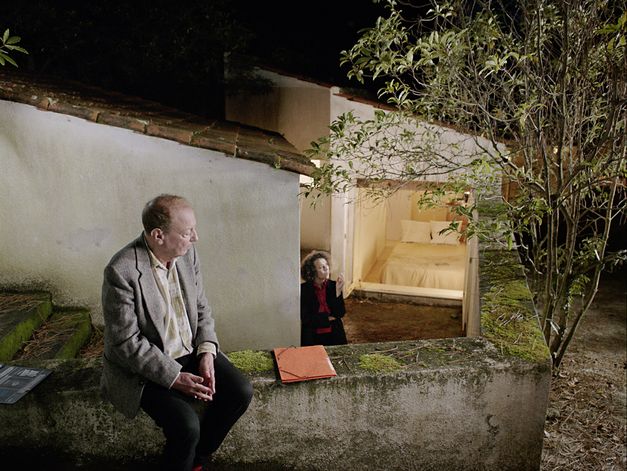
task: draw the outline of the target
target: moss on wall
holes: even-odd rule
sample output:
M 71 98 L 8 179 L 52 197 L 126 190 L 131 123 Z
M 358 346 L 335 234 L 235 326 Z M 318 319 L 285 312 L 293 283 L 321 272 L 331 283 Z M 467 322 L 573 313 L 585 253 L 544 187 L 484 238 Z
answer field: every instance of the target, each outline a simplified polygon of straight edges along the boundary
M 549 357 L 549 352 L 539 327 L 537 318 L 534 311 L 529 305 L 531 295 L 527 286 L 523 280 L 518 280 L 495 286 L 485 293 L 482 300 L 481 320 L 483 336 L 493 342 L 502 353 L 517 356 L 528 361 L 541 361 Z
M 246 372 L 267 371 L 273 369 L 274 365 L 273 359 L 268 352 L 248 350 L 244 350 L 242 351 L 237 351 L 228 353 L 227 356 L 232 363 L 240 370 Z
M 486 250 L 481 253 L 480 284 L 482 288 L 481 311 L 481 319 L 482 335 L 493 343 L 502 354 L 512 355 L 528 361 L 544 361 L 550 358 L 549 351 L 541 331 L 533 303 L 532 295 L 527 284 L 522 265 L 515 250 Z
M 375 372 L 380 372 L 395 371 L 400 369 L 404 366 L 397 360 L 394 357 L 378 353 L 374 353 L 372 354 L 364 354 L 359 357 L 359 366 L 363 369 Z
M 529 288 L 522 264 L 517 249 L 509 250 L 488 244 L 482 244 L 480 251 L 479 281 L 481 296 L 481 328 L 482 336 L 494 344 L 501 354 L 514 356 L 530 362 L 543 362 L 550 359 L 549 351 L 543 336 L 534 306 L 532 294 Z M 480 215 L 482 220 L 489 219 L 504 212 L 504 205 L 491 202 L 480 204 Z
M 35 330 L 51 315 L 52 309 L 52 303 L 49 295 L 33 294 L 32 298 L 27 294 L 16 294 L 15 296 L 18 300 L 13 308 L 4 314 L 3 321 L 7 330 L 0 342 L 0 361 L 7 361 L 11 360 L 21 347 L 30 337 Z
M 55 355 L 56 358 L 67 359 L 76 357 L 81 348 L 88 340 L 91 334 L 92 329 L 89 312 L 87 311 L 79 311 L 75 312 L 65 313 L 54 319 L 60 322 L 59 328 L 65 328 L 71 332 L 67 337 L 64 343 Z

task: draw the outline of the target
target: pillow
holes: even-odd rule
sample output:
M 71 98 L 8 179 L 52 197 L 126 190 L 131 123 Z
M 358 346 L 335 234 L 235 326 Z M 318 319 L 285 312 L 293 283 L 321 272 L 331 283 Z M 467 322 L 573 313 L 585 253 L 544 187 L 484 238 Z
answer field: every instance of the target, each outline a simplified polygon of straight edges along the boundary
M 440 231 L 446 230 L 450 227 L 451 223 L 450 221 L 430 221 L 431 233 L 432 238 L 431 241 L 432 244 L 457 245 L 461 242 L 459 242 L 460 233 L 456 230 L 447 232 L 440 234 Z
M 402 242 L 429 243 L 431 242 L 431 225 L 427 222 L 408 220 L 401 220 L 401 227 L 402 231 L 401 240 Z

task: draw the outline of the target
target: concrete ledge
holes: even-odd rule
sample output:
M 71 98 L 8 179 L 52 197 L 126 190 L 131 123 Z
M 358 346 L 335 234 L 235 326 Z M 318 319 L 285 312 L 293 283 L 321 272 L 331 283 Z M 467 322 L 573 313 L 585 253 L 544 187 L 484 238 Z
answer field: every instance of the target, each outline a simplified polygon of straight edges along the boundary
M 338 373 L 336 378 L 284 385 L 277 381 L 274 370 L 250 374 L 256 392 L 249 410 L 231 432 L 218 454 L 218 460 L 234 469 L 292 469 L 296 470 L 397 469 L 531 470 L 539 468 L 546 404 L 550 379 L 549 361 L 530 362 L 502 354 L 489 342 L 483 339 L 460 338 L 443 340 L 353 345 L 327 348 Z M 99 360 L 42 361 L 36 364 L 53 369 L 53 373 L 34 390 L 14 405 L 0 405 L 0 423 L 15 425 L 0 428 L 0 447 L 13 453 L 26 452 L 73 460 L 73 465 L 154 460 L 163 442 L 160 432 L 145 414 L 130 422 L 100 400 L 97 389 L 101 365 Z M 382 363 L 381 371 L 365 370 L 364 355 L 389 358 L 393 366 Z

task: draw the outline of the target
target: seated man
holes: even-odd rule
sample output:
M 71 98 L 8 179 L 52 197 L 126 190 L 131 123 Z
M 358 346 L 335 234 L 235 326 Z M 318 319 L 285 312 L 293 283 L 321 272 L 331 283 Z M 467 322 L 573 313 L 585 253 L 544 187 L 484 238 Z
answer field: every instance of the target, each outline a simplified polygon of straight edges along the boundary
M 252 398 L 252 385 L 228 360 L 220 351 L 210 307 L 205 296 L 197 252 L 194 244 L 198 239 L 195 216 L 190 204 L 182 196 L 160 195 L 147 203 L 142 213 L 143 233 L 112 257 L 104 272 L 102 299 L 105 326 L 104 337 L 104 366 L 101 382 L 103 397 L 129 418 L 135 417 L 141 407 L 163 431 L 166 441 L 163 456 L 163 469 L 184 471 L 207 469 L 211 454 L 216 451 L 232 427 L 247 408 Z M 193 406 L 196 401 L 206 401 L 201 418 Z

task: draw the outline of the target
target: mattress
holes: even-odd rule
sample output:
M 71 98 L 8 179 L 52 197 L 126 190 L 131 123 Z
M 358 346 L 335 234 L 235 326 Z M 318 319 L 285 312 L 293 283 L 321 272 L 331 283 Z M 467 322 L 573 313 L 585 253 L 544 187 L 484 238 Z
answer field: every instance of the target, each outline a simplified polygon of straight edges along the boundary
M 419 243 L 398 242 L 392 249 L 389 256 L 382 265 L 381 278 L 380 282 L 386 284 L 442 289 L 463 290 L 466 258 L 466 244 L 454 245 L 447 245 Z

